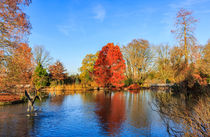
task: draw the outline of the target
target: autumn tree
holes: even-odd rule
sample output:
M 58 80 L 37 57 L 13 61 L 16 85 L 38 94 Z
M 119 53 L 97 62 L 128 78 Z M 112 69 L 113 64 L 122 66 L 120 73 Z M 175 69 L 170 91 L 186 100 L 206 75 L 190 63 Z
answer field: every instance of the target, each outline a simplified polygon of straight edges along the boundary
M 58 82 L 60 82 L 64 80 L 65 78 L 65 71 L 66 71 L 63 65 L 60 61 L 56 61 L 56 63 L 52 65 L 49 66 L 49 69 L 50 75 L 52 79 L 53 80 L 54 80 Z
M 170 53 L 170 62 L 171 64 L 173 77 L 175 81 L 176 82 L 178 83 L 184 80 L 186 76 L 187 70 L 188 72 L 187 65 L 185 62 L 184 56 L 184 52 L 181 47 L 174 46 L 176 47 L 171 48 Z
M 0 51 L 0 89 L 3 89 L 4 83 L 4 79 L 6 75 L 6 68 L 3 61 L 4 54 L 3 51 Z
M 82 65 L 79 70 L 80 72 L 80 76 L 79 76 L 83 84 L 84 82 L 85 84 L 89 82 L 89 81 L 93 81 L 93 77 L 92 75 L 94 70 L 94 66 L 96 61 L 98 57 L 98 53 L 99 55 L 98 51 L 96 54 L 87 54 L 83 60 L 82 63 Z
M 170 49 L 168 45 L 161 45 L 157 47 L 157 57 L 155 63 L 157 67 L 157 78 L 161 80 L 161 82 L 165 83 L 166 82 L 170 82 L 168 81 L 173 80 L 173 75 L 171 67 L 170 56 Z
M 49 79 L 49 77 L 46 69 L 44 68 L 43 67 L 40 62 L 36 67 L 34 71 L 32 79 L 33 83 L 34 86 L 37 91 L 38 91 L 42 88 L 46 86 L 47 86 Z
M 176 34 L 176 38 L 179 40 L 180 44 L 180 45 L 184 47 L 184 51 L 185 61 L 188 65 L 188 59 L 190 47 L 191 46 L 195 45 L 196 39 L 194 36 L 194 26 L 197 21 L 192 15 L 192 12 L 188 11 L 184 9 L 180 9 L 177 14 L 176 19 L 175 25 L 176 29 L 171 31 Z
M 24 37 L 24 36 L 29 34 L 30 32 L 31 26 L 27 16 L 22 10 L 24 6 L 29 6 L 29 5 L 31 2 L 31 0 L 1 0 L 0 5 L 0 47 L 0 51 L 4 51 L 4 54 L 7 55 L 9 54 L 11 48 L 18 47 L 18 43 L 24 43 L 27 41 L 27 37 Z
M 124 86 L 123 81 L 125 77 L 124 75 L 125 69 L 125 62 L 123 58 L 123 56 L 120 50 L 119 46 L 116 45 L 116 46 L 112 43 L 108 43 L 107 45 L 102 48 L 102 49 L 99 53 L 98 59 L 96 61 L 94 68 L 94 78 L 98 85 L 103 87 L 107 87 L 109 88 L 113 86 L 118 87 Z
M 5 85 L 9 84 L 8 87 L 13 85 L 18 81 L 22 81 L 24 83 L 28 83 L 28 78 L 24 79 L 26 77 L 19 77 L 22 79 L 18 80 L 16 79 L 23 74 L 20 69 L 16 70 L 11 66 L 15 66 L 19 68 L 23 67 L 24 68 L 26 67 L 26 73 L 28 71 L 27 66 L 22 66 L 24 65 L 26 60 L 30 60 L 31 58 L 30 54 L 29 50 L 26 50 L 26 56 L 30 55 L 30 59 L 23 60 L 23 63 L 17 62 L 16 61 L 14 65 L 14 60 L 19 60 L 19 55 L 17 55 L 17 51 L 22 50 L 23 48 L 23 44 L 27 45 L 27 37 L 30 32 L 31 26 L 27 16 L 22 9 L 26 6 L 30 6 L 31 0 L 1 0 L 0 5 L 0 78 L 1 82 L 0 83 L 1 89 L 4 89 L 1 87 L 5 87 Z M 21 63 L 20 67 L 18 67 L 17 63 Z M 19 72 L 21 72 L 18 77 L 17 76 Z M 29 61 L 28 64 L 31 64 L 31 61 Z M 14 73 L 15 70 L 18 73 Z
M 210 45 L 208 41 L 208 44 L 205 45 L 205 47 L 199 46 L 193 46 L 191 50 L 192 53 L 190 57 L 191 57 L 190 71 L 191 75 L 188 74 L 188 80 L 191 84 L 192 87 L 195 83 L 197 83 L 201 86 L 205 86 L 209 82 L 210 72 L 209 66 L 210 58 L 209 53 L 210 55 Z
M 203 70 L 203 73 L 208 74 L 209 78 L 210 76 L 210 40 L 208 40 L 208 42 L 205 46 L 203 50 L 203 56 L 202 65 L 203 65 L 201 69 Z
M 35 46 L 33 50 L 33 54 L 34 56 L 35 62 L 37 65 L 40 64 L 45 68 L 49 68 L 47 67 L 51 64 L 52 58 L 49 53 L 48 50 L 47 52 L 43 46 Z
M 135 82 L 140 82 L 142 83 L 146 78 L 146 72 L 147 72 L 150 65 L 152 61 L 152 56 L 153 58 L 151 51 L 149 44 L 149 43 L 147 40 L 139 39 L 138 40 L 134 39 L 133 41 L 128 44 L 128 45 L 123 47 L 123 51 L 124 57 L 126 61 L 127 70 L 126 73 L 128 78 L 132 78 Z
M 193 88 L 196 83 L 200 84 L 201 85 L 206 85 L 206 74 L 205 76 L 202 72 L 203 65 L 202 67 L 201 57 L 200 53 L 201 47 L 197 46 L 193 46 L 191 49 L 192 54 L 189 56 L 191 61 L 191 63 L 189 64 L 187 64 L 185 59 L 184 57 L 185 53 L 183 49 L 180 47 L 173 47 L 170 52 L 170 61 L 171 67 L 172 69 L 171 74 L 173 74 L 174 81 L 179 84 L 179 86 L 183 87 L 183 91 L 185 86 L 186 90 L 188 88 Z
M 27 44 L 23 43 L 18 47 L 18 48 L 13 51 L 13 55 L 10 58 L 7 64 L 6 73 L 6 80 L 5 78 L 7 85 L 5 86 L 12 87 L 19 85 L 26 85 L 31 83 L 31 79 L 33 71 L 34 66 L 32 53 L 31 50 L 31 49 Z
M 182 85 L 192 88 L 196 86 L 193 86 L 197 83 L 201 85 L 206 85 L 207 83 L 206 79 L 207 75 L 202 72 L 203 68 L 202 63 L 202 47 L 200 46 L 196 43 L 196 39 L 194 36 L 194 31 L 195 27 L 194 26 L 197 21 L 192 15 L 192 12 L 188 11 L 184 9 L 181 9 L 177 14 L 176 26 L 176 30 L 171 32 L 173 32 L 176 34 L 177 38 L 180 42 L 181 47 L 179 51 L 181 51 L 178 53 L 181 53 L 182 57 L 179 56 L 179 61 L 181 61 L 180 63 L 176 63 L 174 70 L 177 77 L 179 73 L 179 77 L 176 78 L 182 78 L 177 81 L 181 82 L 182 80 Z M 176 51 L 174 55 L 177 55 Z M 184 62 L 180 60 L 183 60 L 184 57 Z

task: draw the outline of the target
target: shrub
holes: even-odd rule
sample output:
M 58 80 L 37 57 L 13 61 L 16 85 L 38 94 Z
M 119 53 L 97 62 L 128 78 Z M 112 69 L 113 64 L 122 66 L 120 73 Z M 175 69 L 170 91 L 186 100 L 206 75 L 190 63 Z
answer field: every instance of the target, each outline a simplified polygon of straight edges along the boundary
M 129 86 L 128 89 L 131 90 L 135 90 L 140 89 L 140 86 L 137 84 L 133 84 Z
M 133 80 L 130 78 L 129 78 L 125 80 L 124 83 L 125 87 L 127 87 L 131 85 L 132 83 L 133 85 Z
M 166 79 L 166 84 L 168 84 L 172 82 L 168 79 Z
M 210 83 L 210 77 L 207 78 L 207 83 Z

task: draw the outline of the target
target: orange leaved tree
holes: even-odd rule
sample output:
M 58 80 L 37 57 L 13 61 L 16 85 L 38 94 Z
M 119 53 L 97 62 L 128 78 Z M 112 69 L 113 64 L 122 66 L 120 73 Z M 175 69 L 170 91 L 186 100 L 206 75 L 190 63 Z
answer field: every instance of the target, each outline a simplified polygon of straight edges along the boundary
M 115 87 L 120 87 L 124 85 L 123 81 L 125 77 L 124 75 L 125 69 L 125 62 L 123 58 L 123 56 L 120 50 L 119 46 L 116 45 L 116 47 L 113 43 L 109 43 L 105 46 L 104 46 L 100 52 L 97 60 L 94 67 L 94 78 L 98 85 L 102 87 L 107 87 L 109 88 L 114 86 Z
M 50 75 L 53 81 L 54 80 L 58 82 L 60 82 L 64 80 L 65 78 L 65 71 L 66 71 L 63 65 L 60 61 L 58 61 L 53 65 L 49 66 Z
M 13 87 L 25 86 L 31 84 L 31 79 L 34 67 L 33 58 L 33 54 L 32 56 L 31 48 L 27 45 L 29 44 L 21 43 L 18 48 L 13 51 L 13 55 L 11 56 L 9 61 L 8 62 L 6 72 L 6 77 L 5 81 L 6 87 L 15 88 Z
M 27 40 L 30 33 L 31 25 L 28 17 L 24 11 L 24 7 L 28 7 L 30 5 L 31 1 L 32 0 L 0 0 L 0 90 L 8 91 L 12 91 L 10 90 L 5 90 L 11 87 L 13 88 L 20 86 L 29 85 L 31 74 L 31 68 L 33 67 L 32 60 L 32 55 L 30 49 L 27 44 Z
M 17 43 L 25 43 L 26 40 L 27 42 L 27 37 L 30 33 L 31 25 L 27 16 L 23 9 L 28 6 L 31 2 L 31 0 L 1 0 L 0 3 L 0 51 L 4 51 L 4 55 L 7 56 L 10 51 L 10 49 L 15 47 L 16 48 L 18 47 Z

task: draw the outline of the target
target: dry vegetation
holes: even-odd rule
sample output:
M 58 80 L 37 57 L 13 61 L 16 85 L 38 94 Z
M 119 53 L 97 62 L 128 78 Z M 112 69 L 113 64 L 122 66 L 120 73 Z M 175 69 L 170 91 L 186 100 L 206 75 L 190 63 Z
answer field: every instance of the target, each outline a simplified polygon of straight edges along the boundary
M 162 119 L 163 120 L 169 134 L 175 136 L 206 136 L 206 137 L 210 135 L 210 97 L 207 95 L 203 95 L 202 97 L 198 97 L 192 96 L 190 98 L 186 96 L 182 95 L 177 95 L 179 96 L 175 97 L 172 95 L 167 94 L 163 93 L 156 93 L 155 96 L 156 100 L 153 103 L 154 107 L 152 108 L 159 113 Z M 173 123 L 175 122 L 176 124 Z

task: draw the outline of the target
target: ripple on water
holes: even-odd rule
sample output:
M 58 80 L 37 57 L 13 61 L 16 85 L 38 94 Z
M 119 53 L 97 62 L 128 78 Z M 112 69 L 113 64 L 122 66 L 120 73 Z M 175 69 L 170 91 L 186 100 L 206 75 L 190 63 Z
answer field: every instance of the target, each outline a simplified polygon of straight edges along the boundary
M 22 136 L 56 136 L 60 137 L 65 136 L 89 136 L 93 137 L 98 136 L 152 136 L 167 135 L 165 128 L 157 125 L 162 125 L 157 113 L 152 111 L 148 103 L 151 99 L 150 92 L 143 91 L 145 92 L 136 94 L 128 92 L 114 92 L 111 94 L 104 94 L 104 92 L 88 93 L 84 93 L 62 96 L 56 96 L 48 99 L 41 103 L 36 103 L 35 106 L 38 110 L 34 115 L 30 114 L 27 118 L 27 104 L 23 104 L 1 107 L 0 110 L 0 136 L 15 136 L 13 135 Z

